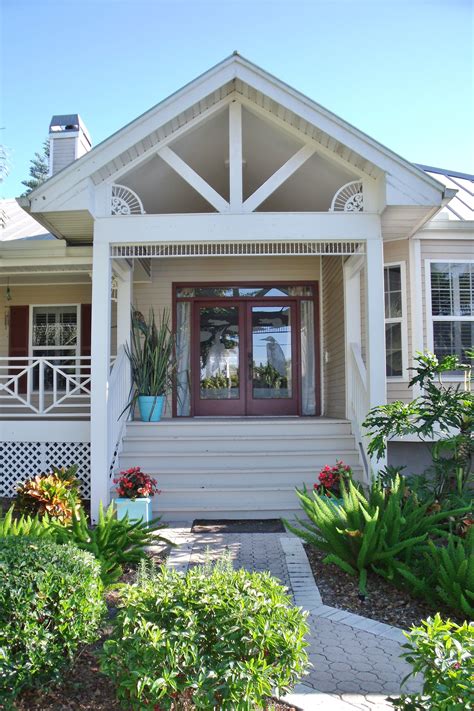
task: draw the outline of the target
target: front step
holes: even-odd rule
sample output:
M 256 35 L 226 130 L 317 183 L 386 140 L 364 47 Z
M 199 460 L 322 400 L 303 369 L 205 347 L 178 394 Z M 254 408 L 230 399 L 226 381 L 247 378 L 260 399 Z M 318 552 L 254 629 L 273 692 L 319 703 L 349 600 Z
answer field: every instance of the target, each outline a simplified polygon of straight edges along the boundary
M 158 424 L 135 422 L 128 423 L 119 460 L 120 470 L 139 465 L 147 473 L 155 476 L 162 494 L 154 498 L 157 513 L 163 514 L 165 520 L 188 519 L 192 516 L 211 518 L 269 518 L 280 515 L 293 515 L 301 510 L 294 488 L 312 487 L 319 471 L 326 464 L 334 465 L 338 458 L 352 466 L 356 477 L 362 478 L 359 456 L 349 421 L 318 418 L 199 418 L 182 420 L 164 420 Z

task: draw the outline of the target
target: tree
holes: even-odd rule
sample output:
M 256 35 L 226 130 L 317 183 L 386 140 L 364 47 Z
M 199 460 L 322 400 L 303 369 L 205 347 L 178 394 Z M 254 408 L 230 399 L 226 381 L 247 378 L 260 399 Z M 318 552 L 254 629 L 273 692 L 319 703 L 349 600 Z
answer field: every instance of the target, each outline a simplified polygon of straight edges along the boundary
M 34 157 L 31 161 L 29 172 L 30 177 L 28 180 L 22 181 L 22 185 L 26 186 L 27 189 L 24 194 L 25 195 L 32 191 L 46 181 L 49 176 L 49 165 L 50 149 L 49 140 L 47 139 L 43 142 L 42 153 L 35 152 Z

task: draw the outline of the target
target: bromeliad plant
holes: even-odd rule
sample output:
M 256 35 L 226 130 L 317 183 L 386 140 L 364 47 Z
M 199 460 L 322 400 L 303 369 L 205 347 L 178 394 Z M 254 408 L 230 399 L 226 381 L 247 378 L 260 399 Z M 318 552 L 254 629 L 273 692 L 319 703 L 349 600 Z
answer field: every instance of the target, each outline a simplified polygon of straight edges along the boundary
M 132 391 L 130 400 L 125 410 L 133 410 L 140 396 L 165 397 L 172 388 L 176 369 L 175 346 L 175 340 L 169 324 L 169 313 L 164 310 L 158 323 L 156 321 L 153 309 L 149 310 L 148 322 L 139 311 L 132 310 L 131 345 L 125 344 L 125 351 L 131 366 Z
M 424 560 L 424 569 L 423 573 L 427 578 L 427 590 L 432 599 L 440 601 L 461 615 L 465 615 L 468 620 L 474 619 L 474 530 L 472 526 L 464 539 L 449 535 L 447 546 L 435 546 L 432 541 L 427 542 L 429 547 Z
M 51 472 L 38 475 L 28 480 L 18 487 L 17 504 L 20 511 L 26 514 L 36 514 L 40 516 L 47 515 L 63 524 L 70 522 L 73 516 L 80 508 L 79 488 L 80 482 L 76 475 L 78 466 L 74 465 L 68 468 L 62 467 L 60 468 L 53 466 Z
M 319 483 L 314 484 L 314 490 L 318 493 L 330 497 L 340 498 L 342 496 L 341 489 L 341 484 L 344 480 L 346 482 L 352 479 L 352 469 L 341 460 L 338 459 L 335 466 L 326 465 L 320 472 L 318 476 Z
M 297 491 L 303 509 L 309 521 L 297 519 L 301 529 L 285 521 L 289 529 L 308 543 L 327 553 L 324 562 L 335 564 L 348 573 L 359 576 L 359 587 L 361 595 L 367 595 L 367 574 L 370 569 L 390 579 L 399 576 L 401 567 L 409 562 L 414 551 L 421 548 L 429 535 L 443 536 L 441 524 L 450 516 L 465 513 L 467 508 L 457 510 L 430 512 L 431 501 L 421 504 L 412 496 L 407 496 L 405 481 L 398 475 L 386 489 L 380 481 L 373 481 L 367 496 L 351 481 L 341 482 L 342 505 L 335 505 L 329 498 L 314 491 L 309 493 L 306 489 Z
M 118 477 L 112 480 L 116 485 L 116 492 L 119 497 L 132 499 L 150 497 L 161 493 L 155 480 L 149 475 L 141 471 L 141 467 L 133 467 L 125 471 L 121 471 Z

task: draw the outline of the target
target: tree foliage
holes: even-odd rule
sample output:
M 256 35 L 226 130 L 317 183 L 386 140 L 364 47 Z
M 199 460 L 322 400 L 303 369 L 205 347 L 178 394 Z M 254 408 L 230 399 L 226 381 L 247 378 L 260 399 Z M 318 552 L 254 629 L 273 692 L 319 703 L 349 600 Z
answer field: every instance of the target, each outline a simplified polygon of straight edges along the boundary
M 49 140 L 47 139 L 43 142 L 42 151 L 40 152 L 36 152 L 30 162 L 29 175 L 30 177 L 26 180 L 22 181 L 22 183 L 27 189 L 24 194 L 25 195 L 38 187 L 48 179 L 49 175 L 49 167 L 50 147 Z

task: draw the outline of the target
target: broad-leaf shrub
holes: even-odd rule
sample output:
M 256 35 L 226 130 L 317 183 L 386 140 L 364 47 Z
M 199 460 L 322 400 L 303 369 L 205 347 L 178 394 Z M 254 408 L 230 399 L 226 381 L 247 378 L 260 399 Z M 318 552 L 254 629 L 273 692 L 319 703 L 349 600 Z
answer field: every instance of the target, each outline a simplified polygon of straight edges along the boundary
M 64 524 L 68 523 L 80 506 L 79 489 L 80 482 L 76 475 L 78 466 L 74 465 L 68 468 L 61 468 L 53 467 L 51 472 L 32 477 L 18 487 L 17 505 L 22 513 L 29 514 L 47 515 Z
M 250 573 L 244 570 L 235 571 L 227 564 L 191 568 L 186 575 L 161 567 L 156 573 L 140 578 L 137 584 L 123 587 L 121 605 L 112 638 L 105 643 L 100 669 L 115 682 L 119 698 L 126 709 L 170 709 L 173 703 L 179 704 L 185 698 L 193 702 L 195 709 L 244 711 L 261 707 L 266 696 L 287 692 L 305 672 L 307 665 L 304 637 L 308 630 L 304 613 L 293 605 L 285 589 L 267 573 Z
M 79 508 L 69 525 L 64 526 L 46 516 L 24 516 L 14 519 L 14 506 L 10 509 L 4 517 L 0 516 L 0 536 L 24 536 L 45 537 L 56 543 L 65 544 L 71 543 L 83 550 L 90 552 L 100 563 L 102 580 L 105 586 L 110 586 L 117 582 L 122 575 L 124 566 L 137 563 L 146 556 L 145 548 L 158 542 L 172 543 L 156 532 L 166 526 L 157 518 L 146 524 L 140 521 L 132 522 L 126 517 L 120 520 L 115 519 L 114 505 L 110 504 L 106 511 L 100 506 L 98 524 L 93 527 L 89 526 L 84 510 Z
M 461 627 L 449 620 L 443 621 L 438 613 L 434 618 L 429 618 L 418 627 L 413 627 L 409 633 L 405 633 L 409 641 L 403 647 L 408 651 L 402 655 L 412 666 L 411 676 L 423 674 L 423 689 L 421 694 L 413 695 L 402 694 L 399 698 L 391 700 L 395 708 L 405 711 L 470 711 L 474 706 L 474 626 L 465 622 Z
M 99 566 L 92 556 L 71 545 L 60 546 L 44 539 L 10 536 L 0 540 L 0 703 L 6 704 L 24 688 L 47 683 L 57 679 L 61 671 L 72 661 L 79 647 L 96 639 L 99 625 L 105 610 Z
M 366 594 L 367 571 L 371 569 L 389 578 L 399 574 L 401 566 L 409 561 L 413 551 L 424 543 L 428 535 L 442 534 L 440 524 L 451 516 L 466 510 L 430 512 L 431 501 L 421 504 L 407 492 L 405 480 L 397 475 L 386 488 L 381 481 L 373 481 L 367 496 L 351 481 L 341 483 L 342 505 L 335 505 L 330 499 L 315 492 L 297 491 L 303 509 L 309 521 L 297 519 L 301 529 L 287 522 L 288 528 L 307 542 L 328 554 L 323 561 L 327 563 L 334 563 L 350 574 L 359 575 L 359 586 L 362 594 Z

